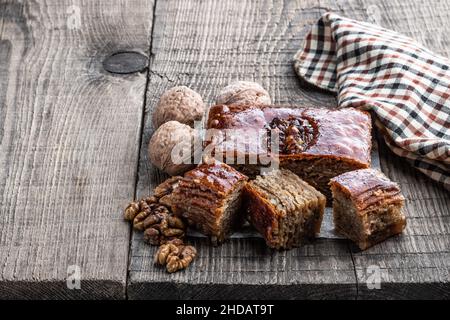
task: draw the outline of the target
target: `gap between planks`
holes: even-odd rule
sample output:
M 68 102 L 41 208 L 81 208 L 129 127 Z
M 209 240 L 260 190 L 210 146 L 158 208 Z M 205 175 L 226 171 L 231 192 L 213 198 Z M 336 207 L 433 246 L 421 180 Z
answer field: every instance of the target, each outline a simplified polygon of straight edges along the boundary
M 138 150 L 138 155 L 136 158 L 136 168 L 135 175 L 134 194 L 133 196 L 135 200 L 137 196 L 137 191 L 139 176 L 140 156 L 142 145 L 143 135 L 145 124 L 145 113 L 147 102 L 147 92 L 149 85 L 151 73 L 151 64 L 153 60 L 153 54 L 152 50 L 153 44 L 153 35 L 155 23 L 156 9 L 156 5 L 159 0 L 153 0 L 150 33 L 150 45 L 146 53 L 148 58 L 147 62 L 146 73 L 146 80 L 144 88 L 143 97 L 143 103 L 142 107 L 140 127 L 139 131 Z M 131 251 L 133 232 L 133 227 L 130 222 L 129 231 L 130 229 L 129 238 L 128 250 L 127 269 L 125 283 L 125 300 L 129 300 L 128 295 L 128 287 L 130 276 L 130 271 L 131 255 L 132 249 Z
M 180 78 L 178 76 L 176 81 L 171 79 L 164 73 L 158 72 L 157 70 L 153 70 L 154 56 L 153 50 L 152 50 L 154 42 L 154 36 L 156 31 L 153 25 L 151 33 L 151 40 L 150 51 L 149 64 L 147 76 L 147 83 L 146 87 L 148 88 L 148 85 L 152 76 L 156 76 L 164 80 L 167 80 L 169 83 L 180 82 Z M 355 275 L 352 282 L 348 284 L 354 286 L 356 292 L 358 288 L 356 273 L 356 268 L 352 256 L 352 254 L 349 248 L 347 239 L 343 241 L 347 241 L 346 250 L 349 256 L 351 263 L 351 272 Z M 308 7 L 301 10 L 308 11 L 312 9 L 317 9 L 317 13 L 316 18 L 319 18 L 322 13 L 320 10 L 320 6 L 315 6 L 312 8 Z M 156 15 L 157 7 L 158 3 L 155 3 L 153 15 L 153 24 L 155 24 L 156 20 Z M 127 276 L 127 298 L 128 296 L 129 284 L 131 280 L 130 277 L 130 267 Z M 149 101 L 148 97 L 144 106 L 144 110 L 150 109 L 147 105 Z M 130 243 L 130 250 L 129 254 L 132 255 L 132 243 Z M 139 193 L 138 186 L 135 189 L 135 194 Z M 136 185 L 137 186 L 139 185 L 139 177 L 138 177 Z M 140 152 L 141 153 L 144 146 L 140 146 Z M 177 83 L 181 85 L 185 85 L 185 83 Z M 140 169 L 140 165 L 138 165 L 138 173 Z M 251 239 L 245 239 L 245 241 L 251 241 Z M 356 299 L 357 295 L 355 294 L 353 298 Z M 131 255 L 129 263 L 131 263 Z M 243 74 L 242 77 L 246 77 Z M 144 139 L 141 137 L 141 141 Z M 141 131 L 142 135 L 144 133 Z

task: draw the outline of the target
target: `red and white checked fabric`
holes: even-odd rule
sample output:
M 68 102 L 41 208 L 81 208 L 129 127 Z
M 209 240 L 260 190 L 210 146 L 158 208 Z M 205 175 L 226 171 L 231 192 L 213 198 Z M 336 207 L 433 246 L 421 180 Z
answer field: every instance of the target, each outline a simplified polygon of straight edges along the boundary
M 295 55 L 295 69 L 298 75 L 306 81 L 320 88 L 337 93 L 340 108 L 353 107 L 372 111 L 376 124 L 381 130 L 388 145 L 394 153 L 409 160 L 415 167 L 450 190 L 450 60 L 428 50 L 415 41 L 398 33 L 370 24 L 345 18 L 333 13 L 326 13 L 313 27 L 306 39 L 304 48 Z

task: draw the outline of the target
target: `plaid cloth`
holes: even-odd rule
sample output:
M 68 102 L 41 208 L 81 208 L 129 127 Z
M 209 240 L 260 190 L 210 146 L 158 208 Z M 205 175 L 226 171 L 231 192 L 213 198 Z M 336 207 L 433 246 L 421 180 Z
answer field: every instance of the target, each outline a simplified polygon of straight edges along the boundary
M 388 145 L 394 153 L 409 160 L 413 166 L 433 179 L 441 183 L 449 190 L 450 186 L 450 60 L 435 54 L 411 39 L 395 32 L 378 26 L 341 17 L 333 13 L 326 13 L 313 27 L 306 39 L 304 48 L 295 55 L 295 69 L 298 75 L 306 81 L 320 88 L 337 93 L 340 108 L 354 107 L 372 111 L 375 116 L 375 123 L 381 130 Z

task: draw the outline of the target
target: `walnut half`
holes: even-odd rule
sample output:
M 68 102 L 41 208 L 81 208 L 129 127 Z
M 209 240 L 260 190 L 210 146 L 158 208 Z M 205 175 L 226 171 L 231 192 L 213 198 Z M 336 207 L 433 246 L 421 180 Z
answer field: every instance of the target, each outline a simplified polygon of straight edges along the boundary
M 163 266 L 165 265 L 168 272 L 171 273 L 187 268 L 195 258 L 197 254 L 196 249 L 192 246 L 184 245 L 182 241 L 178 240 L 171 241 L 165 244 L 161 245 L 155 255 L 155 263 Z
M 154 195 L 130 203 L 125 210 L 124 215 L 125 220 L 132 221 L 134 229 L 144 232 L 144 241 L 153 245 L 159 245 L 174 239 L 182 239 L 185 235 L 187 226 L 183 220 L 172 213 L 168 205 L 163 204 L 161 198 L 171 193 L 174 187 L 176 187 L 180 177 L 172 177 L 167 180 L 155 188 Z

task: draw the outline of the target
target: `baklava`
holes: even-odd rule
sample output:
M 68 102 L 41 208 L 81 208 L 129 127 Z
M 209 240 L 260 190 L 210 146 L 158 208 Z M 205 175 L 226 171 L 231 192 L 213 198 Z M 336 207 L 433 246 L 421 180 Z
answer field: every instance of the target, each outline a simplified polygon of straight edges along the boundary
M 334 223 L 336 231 L 356 243 L 362 251 L 394 235 L 399 234 L 403 231 L 406 225 L 406 219 L 402 209 L 404 202 L 404 198 L 401 193 L 399 186 L 390 180 L 382 173 L 373 169 L 364 169 L 345 173 L 332 179 L 330 183 L 333 196 L 333 211 Z
M 242 196 L 242 189 L 248 178 L 233 168 L 223 163 L 214 160 L 212 163 L 207 163 L 201 164 L 194 169 L 185 173 L 184 176 L 179 178 L 171 193 L 162 198 L 161 202 L 169 206 L 175 214 L 186 219 L 189 225 L 193 226 L 206 235 L 210 236 L 212 242 L 216 244 L 224 241 L 245 219 L 244 215 L 240 212 Z
M 261 233 L 269 247 L 276 249 L 288 249 L 293 247 L 297 247 L 315 238 L 320 231 L 321 224 L 323 217 L 326 202 L 326 198 L 314 188 L 290 171 L 281 169 L 283 170 L 276 170 L 264 176 L 257 176 L 255 180 L 248 182 L 244 189 L 244 207 L 253 226 Z
M 315 108 L 303 108 L 249 105 L 217 105 L 210 108 L 206 126 L 210 130 L 206 138 L 206 143 L 213 152 L 216 157 L 230 160 L 230 156 L 234 158 L 234 166 L 245 174 L 253 177 L 263 166 L 270 166 L 269 162 L 290 170 L 331 199 L 329 184 L 331 178 L 346 172 L 370 167 L 371 155 L 371 119 L 369 113 L 352 108 L 334 110 Z

